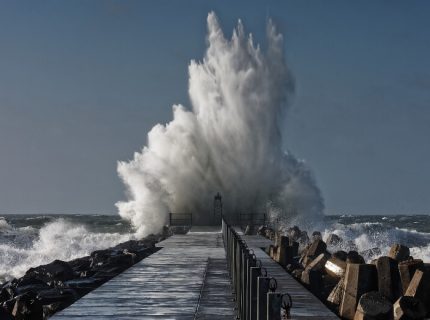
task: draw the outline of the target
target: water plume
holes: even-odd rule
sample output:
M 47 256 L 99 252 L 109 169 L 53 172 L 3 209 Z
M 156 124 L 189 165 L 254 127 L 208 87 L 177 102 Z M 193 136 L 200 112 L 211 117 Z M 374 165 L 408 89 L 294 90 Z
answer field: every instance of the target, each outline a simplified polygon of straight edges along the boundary
M 323 210 L 323 199 L 311 173 L 304 162 L 283 150 L 283 129 L 290 98 L 294 90 L 294 82 L 285 60 L 283 37 L 277 31 L 270 20 L 267 25 L 267 46 L 265 50 L 254 44 L 252 35 L 247 35 L 240 20 L 230 39 L 225 37 L 214 13 L 209 13 L 207 20 L 208 30 L 206 51 L 203 61 L 191 61 L 189 68 L 189 94 L 192 107 L 190 111 L 181 105 L 173 105 L 173 120 L 165 125 L 157 124 L 148 134 L 148 141 L 141 151 L 135 153 L 131 162 L 118 162 L 118 172 L 127 189 L 128 201 L 116 203 L 122 217 L 131 221 L 141 236 L 158 231 L 167 221 L 169 212 L 192 212 L 194 221 L 201 223 L 210 223 L 213 197 L 216 192 L 223 194 L 224 214 L 234 215 L 238 212 L 264 211 L 268 203 L 283 210 L 294 207 L 293 213 L 303 215 L 320 215 Z

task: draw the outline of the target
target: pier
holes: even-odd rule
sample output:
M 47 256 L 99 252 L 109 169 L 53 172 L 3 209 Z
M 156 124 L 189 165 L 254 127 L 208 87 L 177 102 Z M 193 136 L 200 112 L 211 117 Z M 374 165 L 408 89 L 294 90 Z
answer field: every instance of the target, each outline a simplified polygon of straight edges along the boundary
M 219 226 L 199 227 L 194 225 L 186 235 L 175 235 L 157 244 L 160 250 L 131 267 L 121 274 L 91 292 L 67 308 L 52 316 L 53 320 L 78 319 L 178 319 L 254 319 L 267 320 L 267 316 L 257 318 L 256 293 L 252 297 L 250 287 L 244 284 L 244 263 L 231 258 L 232 243 L 238 250 L 239 242 L 234 242 L 231 236 L 234 233 L 248 250 L 251 249 L 258 261 L 267 272 L 267 277 L 275 278 L 277 283 L 276 292 L 280 298 L 288 292 L 292 299 L 292 307 L 288 309 L 291 319 L 339 319 L 330 310 L 285 271 L 280 265 L 275 262 L 261 249 L 268 245 L 270 241 L 260 236 L 243 236 L 238 228 L 231 227 L 223 222 L 223 229 Z M 259 304 L 261 314 L 268 312 L 265 304 Z M 279 303 L 274 307 L 282 307 Z M 240 251 L 235 251 L 236 257 Z M 268 294 L 268 287 L 264 294 Z

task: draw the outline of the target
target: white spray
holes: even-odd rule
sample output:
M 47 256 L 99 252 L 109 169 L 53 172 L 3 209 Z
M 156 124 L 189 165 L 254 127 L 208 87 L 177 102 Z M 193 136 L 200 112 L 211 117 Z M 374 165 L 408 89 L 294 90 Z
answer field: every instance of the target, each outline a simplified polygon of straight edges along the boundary
M 118 172 L 127 188 L 128 201 L 116 203 L 122 217 L 132 222 L 140 236 L 159 231 L 167 221 L 168 212 L 192 212 L 194 221 L 204 223 L 210 220 L 213 197 L 216 192 L 220 192 L 224 201 L 224 213 L 232 215 L 240 211 L 263 211 L 269 202 L 279 208 L 294 208 L 294 212 L 301 215 L 320 215 L 324 207 L 321 195 L 310 172 L 304 163 L 282 149 L 283 126 L 290 96 L 293 92 L 294 84 L 284 59 L 283 38 L 269 20 L 267 28 L 267 48 L 264 52 L 259 46 L 254 45 L 251 35 L 247 36 L 240 20 L 230 40 L 225 38 L 214 13 L 209 13 L 207 21 L 208 25 L 207 50 L 202 62 L 191 61 L 189 68 L 189 94 L 192 105 L 191 111 L 180 105 L 173 106 L 173 120 L 166 125 L 156 124 L 148 134 L 148 145 L 129 162 L 118 162 Z

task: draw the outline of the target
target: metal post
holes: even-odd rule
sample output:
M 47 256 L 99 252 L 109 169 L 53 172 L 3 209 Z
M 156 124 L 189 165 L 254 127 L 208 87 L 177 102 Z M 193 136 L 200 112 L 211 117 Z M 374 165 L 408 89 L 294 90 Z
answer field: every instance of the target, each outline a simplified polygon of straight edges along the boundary
M 260 267 L 251 267 L 250 270 L 250 298 L 249 319 L 252 320 L 256 320 L 257 318 L 257 299 L 258 295 L 257 286 L 258 277 L 262 276 L 262 268 Z
M 257 290 L 258 294 L 257 299 L 257 320 L 266 320 L 267 306 L 267 294 L 269 291 L 269 286 L 270 278 L 266 277 L 258 277 L 257 280 Z

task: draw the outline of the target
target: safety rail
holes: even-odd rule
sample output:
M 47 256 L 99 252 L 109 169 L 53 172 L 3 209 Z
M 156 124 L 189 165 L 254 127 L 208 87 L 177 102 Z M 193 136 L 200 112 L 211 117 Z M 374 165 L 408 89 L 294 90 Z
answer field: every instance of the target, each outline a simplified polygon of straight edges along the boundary
M 241 227 L 245 227 L 245 226 L 249 225 L 254 227 L 255 226 L 265 225 L 267 221 L 266 217 L 266 213 L 262 212 L 256 212 L 252 213 L 239 213 L 239 223 Z
M 192 213 L 174 213 L 170 212 L 169 215 L 169 225 L 172 226 L 192 226 Z
M 273 320 L 290 319 L 290 310 L 292 306 L 292 301 L 291 296 L 287 293 L 276 292 L 277 287 L 277 283 L 275 278 L 268 276 L 266 269 L 263 267 L 261 261 L 257 259 L 252 249 L 248 248 L 247 244 L 233 228 L 223 218 L 222 223 L 222 233 L 228 268 L 232 282 L 234 298 L 236 302 L 237 318 L 244 320 Z

